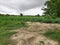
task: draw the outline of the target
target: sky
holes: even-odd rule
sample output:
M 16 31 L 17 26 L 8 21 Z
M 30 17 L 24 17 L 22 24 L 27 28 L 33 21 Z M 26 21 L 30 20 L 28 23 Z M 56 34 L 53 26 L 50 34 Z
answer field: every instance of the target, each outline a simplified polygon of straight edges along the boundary
M 16 15 L 22 13 L 25 15 L 34 15 L 38 14 L 42 15 L 42 14 L 44 11 L 40 9 L 43 8 L 44 4 L 46 0 L 0 0 L 0 13 L 9 14 L 15 14 Z

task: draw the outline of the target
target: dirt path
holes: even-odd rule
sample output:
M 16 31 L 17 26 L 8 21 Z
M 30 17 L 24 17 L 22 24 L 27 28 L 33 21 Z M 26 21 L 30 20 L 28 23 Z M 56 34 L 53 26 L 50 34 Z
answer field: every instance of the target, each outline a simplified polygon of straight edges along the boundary
M 13 35 L 11 38 L 14 42 L 13 41 L 13 45 L 58 45 L 58 42 L 57 41 L 53 41 L 53 40 L 46 38 L 48 37 L 43 36 L 43 34 L 46 30 L 51 29 L 59 29 L 60 27 L 60 25 L 58 24 L 49 24 L 41 23 L 35 22 L 37 23 L 28 22 L 27 23 L 29 26 L 30 27 L 18 29 L 18 33 Z M 58 27 L 57 28 L 57 26 L 58 26 Z

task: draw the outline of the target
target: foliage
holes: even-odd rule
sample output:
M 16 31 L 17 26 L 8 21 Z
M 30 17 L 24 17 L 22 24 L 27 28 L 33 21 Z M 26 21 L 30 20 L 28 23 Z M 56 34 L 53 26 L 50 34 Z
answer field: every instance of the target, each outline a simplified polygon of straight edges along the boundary
M 22 12 L 21 14 L 20 12 L 20 16 L 23 16 Z
M 55 16 L 60 17 L 60 0 L 47 0 L 45 4 L 46 7 L 47 5 L 47 8 L 42 9 L 45 11 L 44 14 L 49 15 L 53 17 L 57 17 Z
M 21 16 L 23 17 L 19 16 L 15 16 L 11 15 L 13 16 L 9 15 L 11 16 L 5 15 L 0 15 L 0 27 L 2 25 L 3 26 L 4 24 L 6 28 L 6 26 L 9 27 L 13 27 L 17 25 L 19 26 L 17 27 L 21 26 L 21 22 L 22 24 L 28 21 L 33 22 L 39 22 L 52 23 L 60 23 L 60 18 L 54 17 L 56 18 L 52 18 L 52 17 L 48 15 L 42 16 Z M 2 22 L 2 20 L 3 20 L 3 21 Z M 8 24 L 9 24 L 9 25 L 8 26 Z M 11 26 L 12 25 L 14 26 Z
M 36 16 L 40 16 L 38 13 Z

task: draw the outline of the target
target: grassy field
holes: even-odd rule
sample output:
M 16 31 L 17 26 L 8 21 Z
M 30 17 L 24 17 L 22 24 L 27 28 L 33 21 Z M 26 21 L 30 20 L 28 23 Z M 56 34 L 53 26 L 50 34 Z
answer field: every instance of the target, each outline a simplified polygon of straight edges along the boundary
M 25 22 L 29 21 L 34 22 L 38 22 L 51 23 L 60 23 L 60 18 L 56 18 L 54 19 L 49 17 L 45 17 L 35 16 L 5 16 L 1 15 L 0 18 L 0 45 L 8 45 L 10 43 L 10 39 L 9 38 L 11 35 L 17 33 L 15 32 L 9 32 L 14 29 L 18 29 L 18 28 L 26 26 Z M 58 36 L 57 39 L 60 39 L 60 31 L 58 35 L 57 33 L 56 36 Z M 55 33 L 53 34 L 55 35 Z M 51 35 L 50 37 L 52 37 Z M 56 38 L 56 37 L 55 37 L 55 38 Z
M 1 20 L 5 21 L 3 20 L 7 21 L 5 20 L 9 21 L 7 20 L 12 21 L 19 21 L 22 22 L 20 21 L 25 22 L 29 21 L 34 22 L 38 22 L 51 23 L 60 23 L 60 18 L 53 18 L 49 16 L 7 16 L 9 15 L 5 16 L 4 15 L 0 16 L 0 18 L 1 19 L 0 22 Z
M 59 42 L 59 45 L 60 45 L 60 29 L 59 31 L 55 30 L 51 30 L 46 32 L 45 33 L 44 35 L 49 38 L 53 40 L 55 40 Z
M 19 28 L 25 26 L 25 22 L 23 22 L 17 19 L 19 18 L 16 16 L 0 16 L 0 45 L 8 45 L 10 43 L 10 39 L 9 39 L 11 35 L 17 33 L 15 32 L 10 32 L 11 30 Z

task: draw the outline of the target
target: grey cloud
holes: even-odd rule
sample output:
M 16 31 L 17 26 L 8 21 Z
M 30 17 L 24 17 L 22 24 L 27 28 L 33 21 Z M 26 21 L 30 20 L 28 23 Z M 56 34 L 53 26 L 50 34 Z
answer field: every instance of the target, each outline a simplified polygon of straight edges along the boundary
M 10 7 L 10 8 L 22 11 L 33 8 L 41 6 L 44 4 L 45 0 L 0 0 L 0 5 L 2 5 Z
M 21 10 L 25 10 L 30 9 L 37 7 L 39 7 L 43 5 L 44 5 L 45 0 L 27 0 L 26 2 L 20 5 Z
M 0 0 L 0 12 L 9 13 L 17 13 L 21 12 L 34 8 L 43 6 L 45 1 L 47 0 Z

